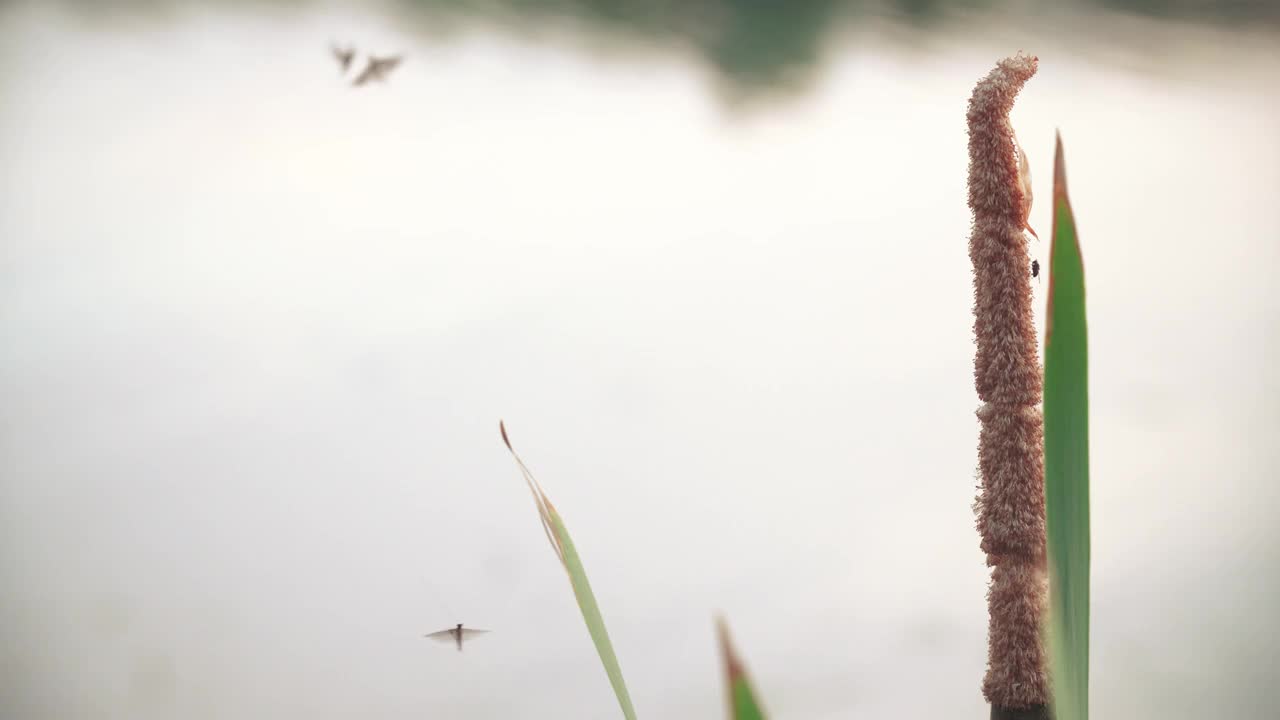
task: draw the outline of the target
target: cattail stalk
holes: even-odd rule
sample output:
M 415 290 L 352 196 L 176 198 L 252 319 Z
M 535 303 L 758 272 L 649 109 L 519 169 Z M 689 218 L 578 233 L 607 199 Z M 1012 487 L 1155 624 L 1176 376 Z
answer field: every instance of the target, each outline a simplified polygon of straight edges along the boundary
M 992 718 L 1047 718 L 1048 688 L 1045 642 L 1042 627 L 1047 605 L 1043 444 L 1042 381 L 1034 324 L 1026 229 L 1031 201 L 1029 174 L 1008 117 L 1018 92 L 1037 69 L 1037 57 L 1020 55 L 1004 59 L 975 87 L 967 112 L 969 139 L 969 204 L 974 216 L 969 251 L 974 270 L 975 387 L 982 404 L 977 413 L 980 420 L 979 459 L 981 491 L 975 506 L 982 547 L 992 571 L 989 593 L 989 657 L 982 692 L 992 707 Z

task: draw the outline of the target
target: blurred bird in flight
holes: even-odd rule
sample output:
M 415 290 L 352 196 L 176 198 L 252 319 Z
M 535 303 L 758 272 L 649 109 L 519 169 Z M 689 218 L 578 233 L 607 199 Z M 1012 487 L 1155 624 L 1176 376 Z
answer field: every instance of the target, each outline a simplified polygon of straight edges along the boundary
M 361 86 L 372 80 L 383 80 L 402 60 L 402 56 L 395 56 L 380 58 L 371 55 L 365 68 L 355 79 L 352 83 L 353 86 Z
M 475 637 L 490 631 L 486 630 L 469 628 L 464 629 L 462 623 L 458 623 L 455 627 L 428 634 L 424 636 L 440 642 L 450 643 L 451 642 L 456 643 L 457 649 L 460 653 L 463 649 L 463 640 Z
M 355 55 L 355 48 L 340 48 L 335 44 L 330 47 L 333 54 L 338 61 L 341 67 L 341 71 L 344 75 L 348 71 Z

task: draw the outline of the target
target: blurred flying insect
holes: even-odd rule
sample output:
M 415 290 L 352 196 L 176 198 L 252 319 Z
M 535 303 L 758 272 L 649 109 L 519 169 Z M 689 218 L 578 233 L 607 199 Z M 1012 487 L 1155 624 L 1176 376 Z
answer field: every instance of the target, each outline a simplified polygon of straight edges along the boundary
M 1018 181 L 1021 187 L 1024 199 L 1022 223 L 1024 229 L 1028 231 L 1039 241 L 1038 235 L 1028 223 L 1033 200 L 1031 174 L 1026 154 L 1017 139 L 1016 133 L 1012 134 L 1018 160 Z
M 344 74 L 348 71 L 355 56 L 355 49 L 350 47 L 344 48 L 340 48 L 335 44 L 331 44 L 331 51 L 339 63 L 341 69 L 341 73 Z
M 424 636 L 439 642 L 449 643 L 450 642 L 455 643 L 459 652 L 463 651 L 463 643 L 464 639 L 472 638 L 490 632 L 487 630 L 468 628 L 464 629 L 462 623 L 458 623 L 455 627 L 428 634 Z
M 365 68 L 355 79 L 352 83 L 353 86 L 361 86 L 373 80 L 384 80 L 389 73 L 402 62 L 402 56 L 395 56 L 380 58 L 371 55 Z

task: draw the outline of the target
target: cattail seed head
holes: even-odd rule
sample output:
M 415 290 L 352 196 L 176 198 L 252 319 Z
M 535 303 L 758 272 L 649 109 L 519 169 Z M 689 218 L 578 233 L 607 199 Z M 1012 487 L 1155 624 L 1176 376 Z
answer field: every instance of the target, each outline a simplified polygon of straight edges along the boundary
M 989 594 L 989 659 L 982 692 L 994 708 L 1018 709 L 1042 706 L 1047 702 L 1048 688 L 1042 622 L 1046 607 L 1044 469 L 1043 456 L 1042 378 L 1033 316 L 1026 234 L 1032 197 L 1029 164 L 1007 119 L 1017 94 L 1037 69 L 1037 57 L 1020 55 L 1003 60 L 975 87 L 967 113 L 969 137 L 969 205 L 974 214 L 969 249 L 974 275 L 975 388 L 982 404 L 977 413 L 980 422 L 979 453 L 980 494 L 975 505 L 982 547 L 993 570 Z

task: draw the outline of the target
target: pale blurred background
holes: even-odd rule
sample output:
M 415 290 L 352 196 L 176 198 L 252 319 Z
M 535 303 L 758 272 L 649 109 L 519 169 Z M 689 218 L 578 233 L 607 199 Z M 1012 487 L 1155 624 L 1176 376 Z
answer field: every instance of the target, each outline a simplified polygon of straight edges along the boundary
M 726 711 L 711 618 L 724 611 L 774 719 L 983 718 L 987 575 L 972 518 L 976 445 L 964 112 L 973 85 L 1002 57 L 1024 49 L 1042 61 L 1012 114 L 1035 180 L 1032 254 L 1047 263 L 1054 130 L 1061 130 L 1085 259 L 1090 313 L 1093 533 L 1092 707 L 1095 718 L 1262 718 L 1275 711 L 1280 588 L 1279 404 L 1280 23 L 1270 3 L 1082 4 L 1049 11 L 1034 3 L 857 7 L 831 1 L 772 16 L 718 1 L 638 14 L 636 4 L 488 2 L 451 10 L 443 3 L 337 6 L 314 3 L 6 3 L 0 16 L 0 717 L 36 720 L 203 718 L 612 718 L 621 716 L 569 589 L 497 429 L 499 417 L 561 511 L 583 556 L 642 719 L 722 718 Z M 353 89 L 329 53 L 331 41 L 406 59 L 383 83 Z M 420 636 L 459 622 L 494 630 L 461 654 Z

